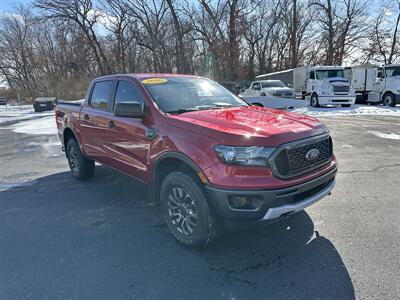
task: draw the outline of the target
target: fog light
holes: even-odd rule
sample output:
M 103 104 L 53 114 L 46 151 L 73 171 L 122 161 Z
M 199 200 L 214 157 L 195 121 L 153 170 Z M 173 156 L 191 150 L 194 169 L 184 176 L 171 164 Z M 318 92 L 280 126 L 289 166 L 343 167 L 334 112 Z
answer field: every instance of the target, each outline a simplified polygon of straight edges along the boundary
M 251 200 L 249 197 L 243 196 L 232 196 L 229 198 L 229 202 L 232 207 L 238 209 L 243 209 L 250 208 L 251 206 Z

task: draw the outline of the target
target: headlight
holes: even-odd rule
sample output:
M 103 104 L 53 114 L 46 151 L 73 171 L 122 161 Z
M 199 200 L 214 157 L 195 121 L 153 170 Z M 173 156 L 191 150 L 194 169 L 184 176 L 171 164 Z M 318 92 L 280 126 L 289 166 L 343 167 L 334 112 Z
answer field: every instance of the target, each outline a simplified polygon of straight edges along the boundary
M 324 95 L 328 95 L 331 93 L 327 91 L 322 91 L 321 94 Z
M 233 147 L 229 146 L 217 145 L 215 148 L 216 153 L 222 161 L 229 164 L 233 164 L 251 166 L 268 166 L 268 159 L 276 148 L 264 147 Z

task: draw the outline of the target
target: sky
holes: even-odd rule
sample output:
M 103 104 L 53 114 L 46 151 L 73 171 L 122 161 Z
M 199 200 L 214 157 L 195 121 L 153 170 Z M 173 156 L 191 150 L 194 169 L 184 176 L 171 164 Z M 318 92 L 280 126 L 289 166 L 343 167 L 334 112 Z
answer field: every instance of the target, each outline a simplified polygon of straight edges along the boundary
M 31 2 L 31 0 L 0 0 L 0 12 L 4 12 L 11 11 L 13 6 L 20 4 L 25 4 Z

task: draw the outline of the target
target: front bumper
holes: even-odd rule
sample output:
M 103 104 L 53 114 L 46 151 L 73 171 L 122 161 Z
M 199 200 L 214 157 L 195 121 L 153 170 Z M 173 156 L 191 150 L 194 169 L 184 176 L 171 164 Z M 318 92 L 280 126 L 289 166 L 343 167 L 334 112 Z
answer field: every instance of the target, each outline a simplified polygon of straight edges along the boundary
M 318 95 L 318 100 L 320 105 L 336 105 L 347 104 L 352 105 L 354 104 L 356 100 L 356 96 L 341 95 L 327 96 L 320 95 L 319 97 Z
M 337 167 L 323 175 L 310 181 L 295 186 L 279 189 L 257 190 L 231 190 L 219 189 L 208 186 L 206 188 L 216 211 L 220 218 L 224 219 L 227 226 L 231 228 L 244 227 L 251 225 L 258 225 L 262 223 L 270 223 L 281 218 L 297 212 L 320 200 L 329 194 L 335 185 L 335 176 L 337 172 Z M 238 209 L 231 206 L 228 199 L 234 196 L 243 196 L 255 199 L 258 204 L 256 208 L 248 209 Z
M 400 104 L 400 94 L 395 94 L 395 100 L 396 104 Z

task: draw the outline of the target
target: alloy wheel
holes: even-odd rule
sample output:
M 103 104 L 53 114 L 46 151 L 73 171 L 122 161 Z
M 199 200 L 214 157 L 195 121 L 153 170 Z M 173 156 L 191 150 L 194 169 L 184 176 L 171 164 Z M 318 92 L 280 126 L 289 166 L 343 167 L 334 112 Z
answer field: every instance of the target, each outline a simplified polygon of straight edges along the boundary
M 76 174 L 77 173 L 79 173 L 79 165 L 77 149 L 73 147 L 70 149 L 69 158 L 71 170 Z
M 197 208 L 193 199 L 190 193 L 184 188 L 180 186 L 174 186 L 168 196 L 168 215 L 172 224 L 175 226 L 176 230 L 183 234 L 187 236 L 192 235 L 196 230 L 198 226 L 198 219 Z

